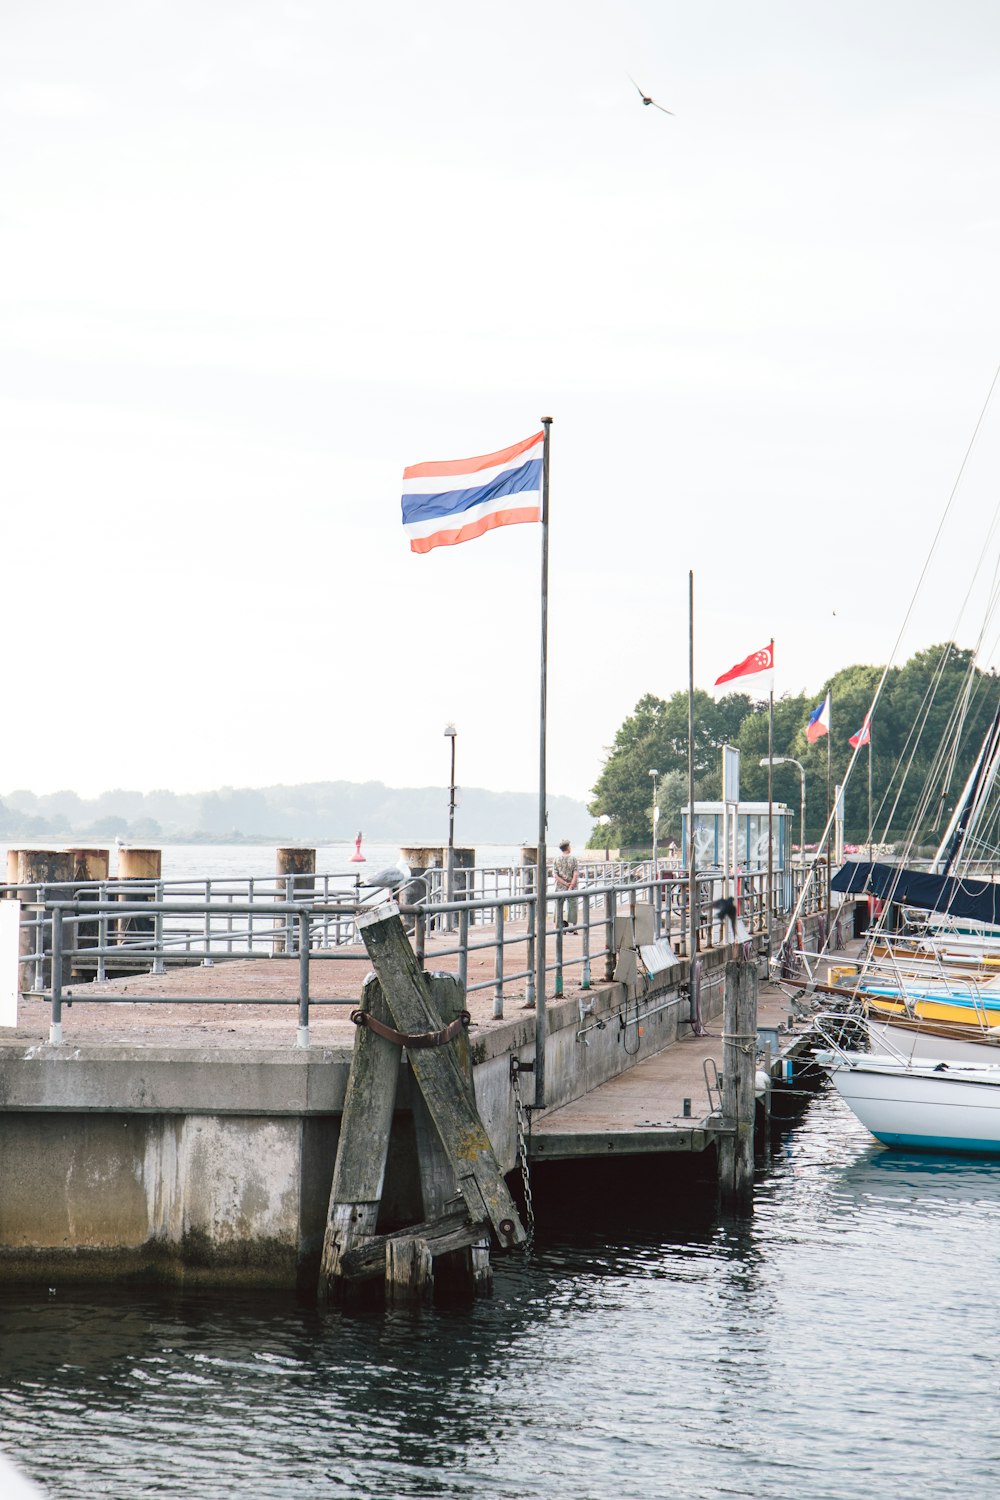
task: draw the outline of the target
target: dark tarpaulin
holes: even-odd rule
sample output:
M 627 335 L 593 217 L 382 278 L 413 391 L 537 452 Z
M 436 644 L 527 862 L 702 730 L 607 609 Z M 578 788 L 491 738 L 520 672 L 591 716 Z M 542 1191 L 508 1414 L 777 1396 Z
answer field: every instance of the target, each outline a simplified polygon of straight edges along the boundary
M 1000 883 L 931 874 L 889 864 L 850 861 L 844 864 L 831 881 L 831 889 L 845 894 L 869 893 L 882 900 L 908 904 L 923 909 L 988 923 L 1000 923 Z

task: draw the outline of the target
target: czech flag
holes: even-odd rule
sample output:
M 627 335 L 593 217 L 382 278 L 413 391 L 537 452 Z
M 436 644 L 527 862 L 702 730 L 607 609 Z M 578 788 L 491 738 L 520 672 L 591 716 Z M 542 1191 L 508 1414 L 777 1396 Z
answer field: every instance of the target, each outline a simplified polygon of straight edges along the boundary
M 439 546 L 454 545 L 477 537 L 494 528 L 540 520 L 544 434 L 542 430 L 527 439 L 493 453 L 470 459 L 421 463 L 403 469 L 402 518 L 412 552 L 425 553 Z
M 856 734 L 851 736 L 849 742 L 853 748 L 859 748 L 870 743 L 871 737 L 871 709 L 865 717 L 862 727 Z
M 806 738 L 811 743 L 830 733 L 831 719 L 831 695 L 829 691 L 824 700 L 811 714 L 806 730 Z

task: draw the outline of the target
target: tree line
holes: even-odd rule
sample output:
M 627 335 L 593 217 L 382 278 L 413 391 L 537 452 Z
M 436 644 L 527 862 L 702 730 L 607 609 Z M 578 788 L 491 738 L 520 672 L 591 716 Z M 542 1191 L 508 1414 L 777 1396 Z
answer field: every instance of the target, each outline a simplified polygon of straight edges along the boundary
M 916 653 L 905 665 L 890 669 L 871 723 L 871 746 L 861 749 L 845 797 L 845 839 L 862 844 L 868 837 L 868 758 L 871 754 L 873 837 L 890 842 L 914 835 L 918 843 L 934 843 L 941 835 L 1000 702 L 1000 678 L 975 666 L 973 653 L 947 642 Z M 589 841 L 591 847 L 648 848 L 651 843 L 654 783 L 660 808 L 659 843 L 681 838 L 681 813 L 688 800 L 688 693 L 682 689 L 666 700 L 647 693 L 619 728 L 594 788 L 588 812 L 598 821 Z M 806 787 L 805 843 L 816 843 L 826 823 L 828 752 L 833 787 L 842 783 L 854 751 L 849 738 L 861 729 L 884 668 L 855 664 L 836 672 L 815 695 L 783 695 L 774 702 L 773 755 L 791 757 L 803 765 Z M 727 743 L 741 751 L 741 799 L 748 802 L 767 799 L 767 768 L 759 763 L 768 753 L 768 701 L 735 691 L 717 700 L 700 689 L 693 694 L 695 800 L 718 800 L 721 796 L 721 749 Z M 794 814 L 795 842 L 799 842 L 800 775 L 795 765 L 773 766 L 773 796 Z M 831 735 L 810 743 L 805 736 L 808 720 L 831 692 Z

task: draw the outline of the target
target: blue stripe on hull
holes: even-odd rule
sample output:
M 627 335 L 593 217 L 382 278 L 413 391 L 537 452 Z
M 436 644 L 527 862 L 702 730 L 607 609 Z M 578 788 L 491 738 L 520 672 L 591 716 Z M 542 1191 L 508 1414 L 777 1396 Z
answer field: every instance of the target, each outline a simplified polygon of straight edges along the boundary
M 991 1156 L 1000 1157 L 1000 1142 L 992 1140 L 976 1140 L 958 1139 L 884 1132 L 872 1132 L 887 1146 L 921 1151 L 962 1155 Z

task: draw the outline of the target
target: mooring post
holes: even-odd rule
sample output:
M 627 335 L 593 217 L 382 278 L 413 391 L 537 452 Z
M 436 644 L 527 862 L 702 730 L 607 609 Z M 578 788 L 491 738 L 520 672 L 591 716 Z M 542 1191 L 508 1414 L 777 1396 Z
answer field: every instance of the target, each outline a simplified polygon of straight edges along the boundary
M 722 1102 L 723 1124 L 727 1129 L 719 1143 L 719 1173 L 721 1202 L 726 1209 L 741 1211 L 751 1207 L 753 1187 L 758 974 L 755 964 L 742 961 L 727 963 L 724 996 Z
M 320 1271 L 319 1293 L 322 1300 L 341 1289 L 341 1263 L 347 1252 L 375 1235 L 385 1173 L 400 1063 L 400 1048 L 362 1025 L 355 1036 L 354 1055 L 343 1108 Z M 365 979 L 360 1010 L 386 1024 L 390 1019 L 380 983 L 373 974 Z
M 105 899 L 105 892 L 101 887 L 108 879 L 110 864 L 109 849 L 75 848 L 67 851 L 73 863 L 72 880 L 81 883 L 74 893 L 80 902 L 97 902 Z M 70 921 L 68 948 L 77 950 L 77 956 L 68 965 L 70 979 L 93 978 L 97 974 L 82 968 L 82 949 L 103 946 L 100 920 L 96 916 L 88 920 L 78 916 Z M 161 964 L 159 972 L 164 972 Z
M 472 1223 L 489 1221 L 500 1247 L 513 1249 L 527 1238 L 487 1133 L 477 1113 L 469 1085 L 450 1046 L 437 1046 L 408 1050 L 410 1068 L 420 1088 L 456 1176 L 458 1186 Z M 415 1034 L 439 1031 L 444 1026 L 405 934 L 398 907 L 390 903 L 358 919 L 358 929 L 381 985 L 395 1028 Z
M 23 925 L 24 909 L 31 903 L 44 904 L 47 886 L 65 885 L 72 880 L 73 862 L 69 854 L 63 851 L 20 849 L 17 853 L 16 881 L 20 889 Z M 46 990 L 51 982 L 51 961 L 46 957 L 47 939 L 45 910 L 38 910 L 33 915 L 33 925 L 20 927 L 19 952 L 23 961 L 19 965 L 19 988 L 22 992 Z M 55 899 L 66 900 L 70 893 L 68 889 L 50 892 Z M 69 976 L 61 972 L 60 979 L 65 980 Z
M 117 877 L 118 881 L 125 884 L 135 883 L 148 888 L 133 892 L 119 889 L 118 900 L 124 904 L 156 900 L 156 892 L 150 887 L 161 879 L 162 853 L 160 849 L 142 849 L 123 847 L 119 850 Z M 130 939 L 142 934 L 140 941 L 145 948 L 144 938 L 155 933 L 156 923 L 155 916 L 128 915 L 117 919 L 117 943 L 126 945 Z
M 276 898 L 290 903 L 302 898 L 312 898 L 315 891 L 316 849 L 297 847 L 286 847 L 276 849 Z M 290 914 L 275 921 L 276 934 L 273 940 L 272 951 L 275 955 L 294 951 L 294 917 Z
M 414 1087 L 410 1093 L 424 1216 L 428 1220 L 438 1219 L 462 1200 L 454 1170 L 421 1091 Z M 445 1289 L 463 1294 L 488 1295 L 493 1288 L 489 1238 L 487 1234 L 477 1242 L 443 1257 L 435 1264 L 434 1273 Z M 432 999 L 443 1022 L 448 1026 L 464 1013 L 466 999 L 465 988 L 453 974 L 433 973 L 426 976 Z M 474 1108 L 475 1096 L 471 1051 L 467 1029 L 463 1030 L 448 1044 L 467 1083 L 469 1096 Z

